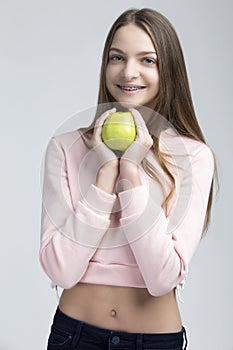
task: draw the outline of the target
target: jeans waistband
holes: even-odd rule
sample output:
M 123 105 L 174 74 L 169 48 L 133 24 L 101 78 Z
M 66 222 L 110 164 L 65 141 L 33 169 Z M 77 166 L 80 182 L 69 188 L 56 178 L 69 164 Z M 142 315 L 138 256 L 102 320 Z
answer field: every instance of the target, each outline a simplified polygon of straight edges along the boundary
M 166 333 L 135 333 L 120 331 L 99 327 L 71 317 L 65 314 L 57 307 L 56 314 L 55 312 L 53 323 L 54 325 L 59 327 L 59 324 L 63 323 L 63 329 L 68 333 L 72 333 L 76 332 L 80 328 L 91 334 L 95 337 L 100 337 L 108 339 L 109 335 L 120 335 L 121 339 L 129 341 L 134 341 L 138 339 L 138 335 L 141 334 L 143 342 L 152 341 L 156 343 L 157 341 L 160 342 L 167 341 L 176 342 L 183 345 L 183 337 L 185 334 L 185 339 L 187 343 L 186 332 L 184 326 L 182 326 L 182 330 L 178 332 Z

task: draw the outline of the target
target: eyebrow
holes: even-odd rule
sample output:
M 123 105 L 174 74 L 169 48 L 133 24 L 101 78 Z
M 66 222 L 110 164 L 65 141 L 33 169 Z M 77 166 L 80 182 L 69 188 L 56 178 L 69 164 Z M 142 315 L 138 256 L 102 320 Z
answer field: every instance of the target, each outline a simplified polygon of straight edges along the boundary
M 138 53 L 137 56 L 145 55 L 150 54 L 155 54 L 157 57 L 157 53 L 154 51 L 142 51 Z M 110 52 L 112 50 L 116 51 L 123 54 L 125 53 L 120 49 L 113 47 L 111 47 L 109 51 Z

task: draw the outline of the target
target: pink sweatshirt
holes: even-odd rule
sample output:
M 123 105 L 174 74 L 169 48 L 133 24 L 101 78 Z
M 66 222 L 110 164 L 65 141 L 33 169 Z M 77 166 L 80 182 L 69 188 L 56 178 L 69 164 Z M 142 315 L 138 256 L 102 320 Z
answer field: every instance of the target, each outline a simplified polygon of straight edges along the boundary
M 165 190 L 164 194 L 161 185 L 146 174 L 142 167 L 139 168 L 142 185 L 128 190 L 122 190 L 122 183 L 118 180 L 113 194 L 108 194 L 94 185 L 100 164 L 95 152 L 85 146 L 78 130 L 74 130 L 52 137 L 48 144 L 45 157 L 42 202 L 40 260 L 42 267 L 53 283 L 67 290 L 79 282 L 108 285 L 147 288 L 152 296 L 160 296 L 183 284 L 190 261 L 200 241 L 214 169 L 214 160 L 210 148 L 205 144 L 177 134 L 170 128 L 160 134 L 160 148 L 173 154 L 169 167 L 175 178 L 176 186 L 175 196 L 170 200 L 167 214 L 162 207 L 164 195 L 170 193 L 171 183 L 169 177 L 165 174 L 150 150 L 146 158 L 156 167 Z

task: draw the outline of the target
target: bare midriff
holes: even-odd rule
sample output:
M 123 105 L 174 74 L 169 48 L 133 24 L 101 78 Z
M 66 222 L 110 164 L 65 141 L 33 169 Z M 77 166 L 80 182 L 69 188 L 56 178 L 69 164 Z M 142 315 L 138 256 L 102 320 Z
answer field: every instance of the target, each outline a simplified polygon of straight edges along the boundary
M 150 295 L 147 289 L 141 288 L 123 287 L 83 283 L 79 283 L 70 289 L 64 290 L 61 296 L 59 304 L 59 308 L 62 312 L 71 317 L 99 327 L 115 330 L 138 333 L 168 333 L 181 331 L 182 327 L 182 323 L 176 299 L 175 289 L 163 296 L 157 297 Z

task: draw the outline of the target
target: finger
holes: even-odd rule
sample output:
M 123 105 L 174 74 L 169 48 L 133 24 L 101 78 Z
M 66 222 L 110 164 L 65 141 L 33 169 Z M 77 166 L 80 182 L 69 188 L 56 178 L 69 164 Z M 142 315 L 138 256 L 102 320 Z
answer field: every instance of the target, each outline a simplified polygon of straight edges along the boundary
M 144 138 L 148 132 L 148 130 L 144 120 L 140 113 L 135 109 L 130 109 L 130 110 L 133 115 L 137 129 L 137 134 L 138 138 Z
M 95 127 L 96 126 L 100 126 L 102 127 L 104 122 L 110 114 L 115 112 L 116 110 L 116 108 L 112 108 L 112 109 L 105 111 L 96 121 Z
M 137 128 L 137 135 L 136 140 L 146 147 L 146 148 L 150 149 L 153 144 L 153 140 L 151 136 L 144 120 L 142 116 L 139 111 L 133 108 L 130 109 L 130 110 L 134 117 Z
M 134 118 L 136 123 L 140 126 L 147 129 L 145 122 L 142 116 L 139 111 L 133 108 L 130 109 L 130 110 L 133 115 Z
M 93 132 L 93 137 L 99 141 L 97 142 L 102 142 L 101 133 L 104 122 L 110 114 L 116 111 L 116 108 L 112 108 L 112 109 L 105 111 L 96 121 Z
M 132 112 L 135 121 L 136 127 L 136 140 L 144 144 L 146 143 L 146 140 L 148 136 L 148 130 L 142 116 L 141 115 L 136 109 L 131 109 L 131 114 Z

